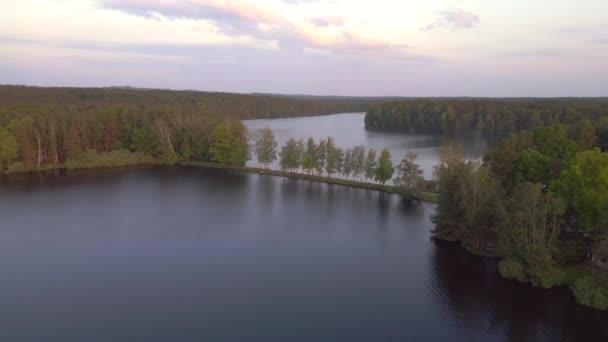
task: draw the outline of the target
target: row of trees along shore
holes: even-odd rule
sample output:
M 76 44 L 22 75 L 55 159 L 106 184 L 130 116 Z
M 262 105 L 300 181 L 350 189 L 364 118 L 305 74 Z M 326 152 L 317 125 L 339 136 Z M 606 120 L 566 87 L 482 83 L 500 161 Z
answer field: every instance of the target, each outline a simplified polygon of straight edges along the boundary
M 511 134 L 524 130 L 555 124 L 573 125 L 583 119 L 595 121 L 600 118 L 608 116 L 608 98 L 519 99 L 491 99 L 457 98 L 455 99 L 415 99 L 373 104 L 366 114 L 365 121 L 366 127 L 374 129 L 388 129 L 411 133 L 431 133 L 450 134 L 477 131 L 491 137 L 506 137 Z
M 227 119 L 216 115 L 207 115 L 185 111 L 181 112 L 161 113 L 133 111 L 124 108 L 80 115 L 65 113 L 10 118 L 6 126 L 0 126 L 0 169 L 10 173 L 61 167 L 80 168 L 160 163 L 171 164 L 190 161 L 205 161 L 234 166 L 244 166 L 250 158 L 250 137 L 246 128 L 238 118 Z M 260 164 L 266 168 L 280 156 L 280 168 L 285 171 L 331 176 L 339 174 L 366 182 L 372 179 L 384 185 L 393 178 L 395 171 L 388 148 L 383 150 L 378 157 L 375 150 L 359 146 L 345 150 L 337 147 L 331 137 L 317 143 L 311 138 L 305 143 L 291 138 L 278 152 L 273 131 L 267 128 L 255 133 L 253 137 L 255 152 Z M 393 181 L 402 188 L 404 195 L 410 195 L 423 182 L 422 171 L 415 163 L 416 155 L 410 153 L 398 167 L 399 175 Z
M 436 225 L 434 235 L 438 238 L 459 242 L 473 252 L 500 255 L 499 271 L 504 277 L 546 288 L 565 285 L 569 285 L 579 303 L 601 309 L 608 310 L 608 205 L 608 118 L 593 121 L 585 118 L 572 125 L 554 125 L 522 131 L 502 141 L 495 150 L 488 154 L 481 165 L 465 160 L 462 147 L 452 143 L 442 149 L 440 164 L 434 169 L 439 188 L 439 201 L 433 220 Z
M 245 118 L 271 118 L 366 110 L 371 99 L 361 99 L 275 96 L 140 89 L 110 88 L 53 88 L 10 86 L 0 86 L 0 171 L 16 172 L 61 167 L 101 167 L 147 163 L 172 163 L 192 160 L 225 162 L 232 163 L 244 155 L 243 145 L 246 141 L 246 131 L 239 120 Z M 228 158 L 220 152 L 227 148 L 235 148 Z
M 306 142 L 290 138 L 278 151 L 278 145 L 271 128 L 262 128 L 253 135 L 253 144 L 258 163 L 265 169 L 278 159 L 281 170 L 292 172 L 303 172 L 309 175 L 315 175 L 331 177 L 339 174 L 347 179 L 352 178 L 361 182 L 376 181 L 383 185 L 392 180 L 395 185 L 399 187 L 403 195 L 411 196 L 424 182 L 423 173 L 419 165 L 414 162 L 418 156 L 410 151 L 395 170 L 389 149 L 383 149 L 378 156 L 376 150 L 360 145 L 344 150 L 336 146 L 334 140 L 330 137 L 323 139 L 317 143 L 313 138 L 308 138 Z M 398 174 L 393 178 L 396 170 Z

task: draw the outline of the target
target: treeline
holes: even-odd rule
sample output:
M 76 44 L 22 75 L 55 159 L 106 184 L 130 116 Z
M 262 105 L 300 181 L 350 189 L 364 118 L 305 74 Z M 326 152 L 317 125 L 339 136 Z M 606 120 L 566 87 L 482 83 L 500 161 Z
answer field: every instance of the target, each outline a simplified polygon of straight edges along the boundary
M 61 110 L 45 108 L 40 112 L 34 109 L 21 113 L 11 112 L 0 116 L 0 169 L 14 172 L 61 167 L 84 167 L 97 165 L 97 160 L 105 160 L 103 166 L 128 165 L 153 161 L 171 164 L 183 160 L 213 160 L 212 146 L 223 143 L 225 139 L 234 139 L 238 136 L 246 146 L 246 131 L 240 120 L 188 111 L 161 111 L 151 108 L 109 107 L 84 109 L 69 111 L 67 107 Z
M 19 113 L 30 108 L 42 108 L 62 110 L 67 109 L 71 111 L 84 111 L 94 108 L 100 109 L 116 107 L 147 111 L 147 110 L 189 112 L 204 113 L 208 115 L 218 115 L 236 117 L 243 119 L 287 117 L 310 115 L 318 115 L 345 112 L 363 112 L 367 110 L 370 103 L 379 99 L 310 97 L 235 94 L 231 93 L 162 90 L 127 88 L 55 88 L 12 86 L 0 86 L 0 112 L 15 112 Z
M 608 117 L 595 121 L 584 119 L 572 125 L 554 125 L 523 131 L 506 139 L 486 157 L 482 165 L 466 161 L 461 147 L 453 143 L 443 148 L 440 163 L 435 170 L 435 176 L 439 182 L 439 203 L 433 219 L 436 225 L 434 233 L 436 237 L 459 242 L 472 251 L 501 256 L 499 270 L 503 276 L 545 288 L 562 285 L 569 285 L 579 303 L 608 310 L 608 185 Z
M 368 100 L 348 99 L 300 98 L 281 96 L 248 95 L 186 91 L 150 90 L 111 88 L 53 88 L 0 86 L 0 171 L 16 172 L 61 167 L 85 167 L 125 165 L 154 162 L 173 163 L 180 161 L 198 160 L 234 164 L 245 163 L 241 160 L 247 153 L 247 131 L 238 119 L 318 114 L 325 114 L 344 111 L 362 111 L 366 109 Z
M 489 136 L 504 137 L 517 132 L 529 129 L 556 124 L 571 125 L 585 118 L 594 121 L 602 117 L 608 116 L 608 98 L 585 99 L 569 98 L 562 99 L 422 99 L 373 104 L 365 116 L 366 128 L 395 130 L 407 133 L 424 133 L 457 134 L 469 131 L 479 131 Z
M 257 160 L 264 168 L 268 168 L 274 161 L 278 160 L 281 170 L 292 172 L 303 172 L 309 175 L 313 175 L 332 177 L 336 175 L 340 175 L 347 179 L 352 178 L 361 182 L 368 182 L 373 179 L 383 185 L 391 180 L 399 188 L 402 195 L 411 198 L 415 191 L 433 186 L 433 182 L 425 182 L 421 168 L 415 162 L 417 154 L 409 152 L 396 169 L 392 162 L 389 149 L 383 149 L 378 156 L 376 150 L 360 145 L 344 150 L 336 146 L 333 138 L 329 137 L 316 142 L 313 138 L 309 138 L 305 141 L 291 138 L 279 149 L 272 130 L 268 128 L 263 128 L 255 133 L 252 140 Z

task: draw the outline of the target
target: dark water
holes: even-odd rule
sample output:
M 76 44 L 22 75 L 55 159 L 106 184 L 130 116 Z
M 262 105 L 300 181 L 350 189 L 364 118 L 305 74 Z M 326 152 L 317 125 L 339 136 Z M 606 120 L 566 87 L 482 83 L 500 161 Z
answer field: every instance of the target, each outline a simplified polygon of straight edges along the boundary
M 410 151 L 418 154 L 417 162 L 423 171 L 425 178 L 431 179 L 433 168 L 439 161 L 440 148 L 448 139 L 442 135 L 414 134 L 405 134 L 393 132 L 366 130 L 364 122 L 365 113 L 345 113 L 323 116 L 275 119 L 243 120 L 251 133 L 261 128 L 267 127 L 272 128 L 280 148 L 290 138 L 301 139 L 305 140 L 312 136 L 317 142 L 330 136 L 334 138 L 337 145 L 345 149 L 358 145 L 363 145 L 369 148 L 373 148 L 379 151 L 387 147 L 391 152 L 393 163 L 397 164 L 405 157 L 406 153 Z M 490 143 L 476 132 L 454 138 L 464 146 L 466 154 L 469 159 L 476 160 L 483 158 L 487 151 Z M 253 159 L 249 162 L 249 166 L 259 166 L 253 154 Z M 273 168 L 279 169 L 278 161 L 274 163 Z
M 608 315 L 576 305 L 566 289 L 544 291 L 500 279 L 494 262 L 469 255 L 455 245 L 430 241 L 432 204 L 406 205 L 396 195 L 304 181 L 217 170 L 188 169 L 179 167 L 75 172 L 69 175 L 17 176 L 0 181 L 0 341 L 428 341 L 608 341 Z

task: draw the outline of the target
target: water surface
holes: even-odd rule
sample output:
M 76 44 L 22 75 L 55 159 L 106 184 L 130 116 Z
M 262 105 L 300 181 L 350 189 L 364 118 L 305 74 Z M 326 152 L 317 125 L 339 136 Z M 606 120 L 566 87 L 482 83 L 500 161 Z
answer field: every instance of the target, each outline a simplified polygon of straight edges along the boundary
M 395 195 L 307 181 L 218 170 L 175 167 L 78 171 L 67 174 L 21 175 L 0 179 L 0 341 L 271 341 L 608 341 L 608 314 L 577 306 L 566 289 L 540 290 L 499 278 L 494 261 L 471 256 L 453 244 L 430 241 L 432 204 L 408 205 Z
M 418 154 L 417 163 L 423 168 L 425 179 L 431 179 L 433 167 L 438 163 L 440 147 L 446 142 L 447 138 L 442 135 L 414 134 L 407 134 L 374 130 L 366 130 L 364 122 L 365 113 L 345 113 L 321 116 L 293 118 L 248 120 L 243 121 L 250 131 L 254 132 L 261 128 L 268 127 L 273 130 L 280 148 L 289 138 L 301 139 L 305 140 L 312 136 L 316 142 L 331 136 L 338 146 L 344 148 L 351 148 L 356 145 L 363 145 L 369 148 L 375 148 L 378 152 L 386 147 L 391 151 L 393 163 L 397 165 L 409 150 Z M 464 146 L 467 158 L 472 159 L 481 159 L 487 151 L 489 143 L 483 137 L 476 133 L 470 133 L 454 138 Z M 247 164 L 251 166 L 259 166 L 253 154 L 253 159 Z M 273 168 L 279 168 L 278 162 L 274 162 Z

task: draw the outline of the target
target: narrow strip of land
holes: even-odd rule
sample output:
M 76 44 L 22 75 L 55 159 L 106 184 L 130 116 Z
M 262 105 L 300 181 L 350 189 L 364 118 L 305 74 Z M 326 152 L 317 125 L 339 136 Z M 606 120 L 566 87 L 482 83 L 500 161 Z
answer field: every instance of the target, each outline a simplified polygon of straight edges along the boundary
M 195 161 L 179 163 L 180 165 L 207 168 L 234 170 L 239 171 L 274 176 L 313 181 L 365 189 L 403 195 L 403 190 L 395 186 L 344 179 L 306 174 L 302 173 L 252 167 L 242 166 L 234 166 L 208 162 Z M 437 203 L 438 195 L 429 191 L 415 190 L 412 199 L 432 203 Z

